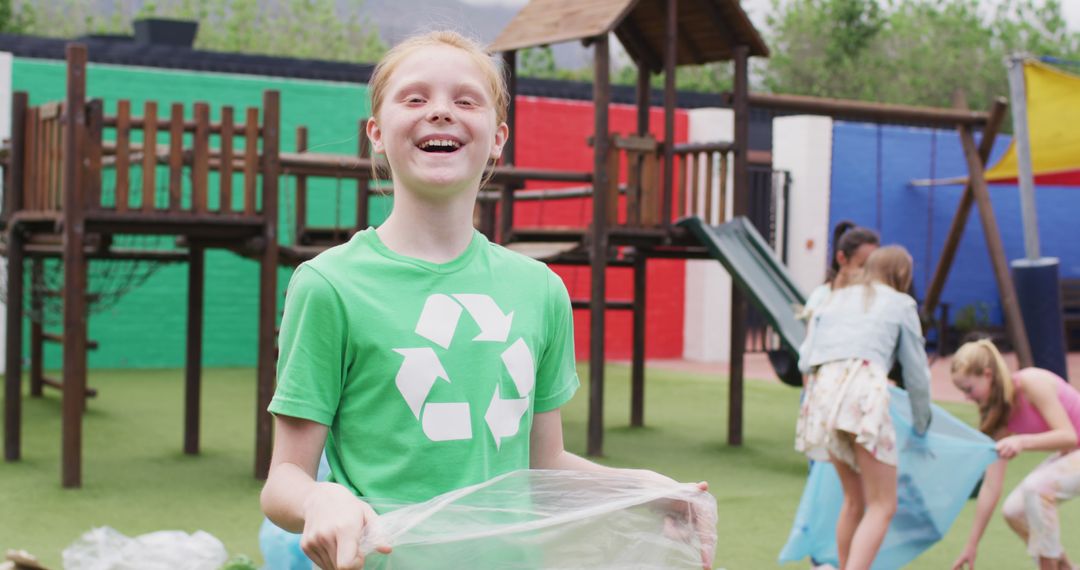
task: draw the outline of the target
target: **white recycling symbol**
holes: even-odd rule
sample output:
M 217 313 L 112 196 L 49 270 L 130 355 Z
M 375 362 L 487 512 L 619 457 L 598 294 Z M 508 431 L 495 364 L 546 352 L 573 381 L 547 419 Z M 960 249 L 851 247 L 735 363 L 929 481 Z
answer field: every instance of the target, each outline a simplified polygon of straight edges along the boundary
M 432 347 L 416 348 L 394 348 L 404 358 L 396 376 L 396 385 L 427 437 L 433 441 L 463 440 L 472 438 L 471 412 L 468 402 L 428 403 L 427 398 L 437 380 L 453 383 Z M 471 342 L 507 343 L 514 313 L 504 314 L 492 298 L 482 294 L 432 294 L 427 298 L 415 330 L 417 334 L 445 349 L 449 349 L 463 310 L 468 312 L 481 331 Z M 519 398 L 503 398 L 497 381 L 493 395 L 484 414 L 485 421 L 498 449 L 503 439 L 518 434 L 521 419 L 529 407 L 530 396 L 535 384 L 535 368 L 531 352 L 522 338 L 518 338 L 501 353 L 501 359 L 517 390 Z

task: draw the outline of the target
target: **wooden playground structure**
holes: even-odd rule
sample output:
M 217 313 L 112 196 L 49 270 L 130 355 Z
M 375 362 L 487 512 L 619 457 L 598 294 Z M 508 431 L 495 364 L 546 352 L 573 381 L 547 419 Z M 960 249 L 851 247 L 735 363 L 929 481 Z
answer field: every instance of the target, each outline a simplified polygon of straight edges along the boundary
M 591 268 L 591 298 L 574 302 L 591 310 L 591 349 L 587 453 L 603 453 L 604 343 L 606 309 L 633 311 L 631 425 L 644 425 L 645 271 L 649 258 L 719 258 L 732 273 L 730 390 L 727 437 L 731 445 L 741 445 L 747 306 L 752 301 L 778 330 L 790 328 L 791 307 L 769 301 L 762 289 L 776 286 L 730 265 L 723 244 L 709 243 L 678 220 L 689 217 L 710 228 L 747 215 L 749 208 L 749 108 L 958 129 L 972 175 L 924 303 L 924 314 L 933 314 L 971 205 L 977 203 L 1002 296 L 1009 332 L 1023 365 L 1030 355 L 982 171 L 1005 110 L 1001 100 L 987 114 L 963 108 L 937 109 L 749 93 L 748 58 L 769 55 L 765 44 L 736 0 L 531 0 L 491 46 L 506 61 L 511 94 L 508 120 L 513 138 L 516 51 L 530 47 L 580 39 L 595 49 L 593 168 L 588 173 L 516 167 L 512 137 L 478 206 L 476 224 L 489 236 L 552 263 L 587 265 Z M 267 90 L 260 109 L 221 108 L 212 122 L 209 105 L 196 102 L 189 119 L 180 103 L 165 107 L 148 101 L 136 117 L 129 101 L 118 101 L 115 114 L 105 114 L 102 101 L 86 99 L 87 51 L 74 43 L 67 49 L 68 79 L 66 100 L 30 107 L 26 93 L 14 95 L 11 136 L 5 168 L 5 202 L 1 220 L 7 240 L 7 360 L 5 378 L 5 459 L 20 459 L 21 358 L 24 311 L 26 263 L 52 257 L 63 266 L 63 331 L 52 338 L 62 343 L 62 485 L 81 486 L 82 417 L 87 393 L 87 265 L 97 259 L 143 259 L 189 263 L 184 452 L 198 454 L 203 299 L 207 248 L 227 249 L 259 261 L 259 279 L 255 477 L 264 478 L 269 468 L 272 433 L 268 406 L 274 386 L 278 266 L 299 264 L 368 225 L 373 162 L 361 127 L 357 155 L 309 153 L 306 129 L 296 131 L 297 153 L 281 152 L 279 94 Z M 729 98 L 734 115 L 733 140 L 675 145 L 676 66 L 732 60 L 735 82 Z M 319 228 L 306 225 L 308 182 L 312 177 L 355 181 L 358 194 L 356 227 Z M 614 32 L 638 65 L 637 130 L 631 134 L 611 133 L 607 114 L 611 102 L 610 37 Z M 589 227 L 524 227 L 513 220 L 516 200 L 591 197 L 592 217 Z M 650 76 L 664 72 L 664 141 L 649 135 Z M 609 300 L 604 296 L 608 266 L 632 267 L 634 292 L 631 300 Z M 116 235 L 175 235 L 176 248 L 140 251 L 116 247 Z M 294 178 L 295 211 L 280 211 L 281 179 Z M 526 182 L 582 184 L 584 190 L 525 190 Z M 296 216 L 289 245 L 281 245 L 281 217 Z M 788 354 L 799 347 L 790 334 L 779 334 Z M 975 147 L 974 129 L 983 128 L 982 145 Z

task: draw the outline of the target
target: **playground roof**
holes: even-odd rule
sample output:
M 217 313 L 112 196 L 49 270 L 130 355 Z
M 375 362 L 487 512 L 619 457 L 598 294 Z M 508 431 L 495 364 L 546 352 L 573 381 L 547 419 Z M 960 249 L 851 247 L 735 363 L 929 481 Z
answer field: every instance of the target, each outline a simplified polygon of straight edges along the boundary
M 530 0 L 489 47 L 493 51 L 506 51 L 590 38 L 614 32 L 631 57 L 654 71 L 662 70 L 663 62 L 667 0 Z M 748 45 L 751 56 L 768 56 L 769 52 L 762 38 L 737 0 L 683 0 L 678 3 L 678 26 L 677 65 L 690 65 L 731 60 L 736 45 Z
M 1035 60 L 1028 60 L 1024 64 L 1028 125 L 1034 177 L 1037 184 L 1065 186 L 1080 186 L 1080 76 L 1070 74 Z M 986 172 L 987 181 L 993 183 L 1016 183 L 1018 176 L 1018 157 L 1014 141 L 999 162 Z

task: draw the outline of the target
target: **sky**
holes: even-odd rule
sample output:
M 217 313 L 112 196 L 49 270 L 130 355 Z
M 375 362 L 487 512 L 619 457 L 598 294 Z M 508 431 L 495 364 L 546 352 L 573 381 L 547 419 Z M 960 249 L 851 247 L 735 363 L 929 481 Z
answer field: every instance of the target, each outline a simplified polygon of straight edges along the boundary
M 771 0 L 743 0 L 742 4 L 756 26 L 765 27 L 765 15 L 771 8 Z M 1061 0 L 1064 16 L 1071 30 L 1080 31 L 1080 0 Z M 467 4 L 486 5 L 521 6 L 527 3 L 527 0 L 461 0 Z

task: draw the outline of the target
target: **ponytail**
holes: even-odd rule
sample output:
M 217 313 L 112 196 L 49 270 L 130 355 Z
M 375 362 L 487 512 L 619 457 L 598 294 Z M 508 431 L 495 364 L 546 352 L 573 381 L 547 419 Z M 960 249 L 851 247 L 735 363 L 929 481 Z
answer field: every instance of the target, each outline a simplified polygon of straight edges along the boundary
M 993 436 L 1006 426 L 1010 415 L 1015 391 L 1013 380 L 1003 357 L 994 344 L 986 338 L 963 344 L 954 355 L 951 366 L 952 375 L 983 375 L 987 370 L 991 371 L 990 393 L 985 403 L 980 406 L 980 431 L 988 435 Z

